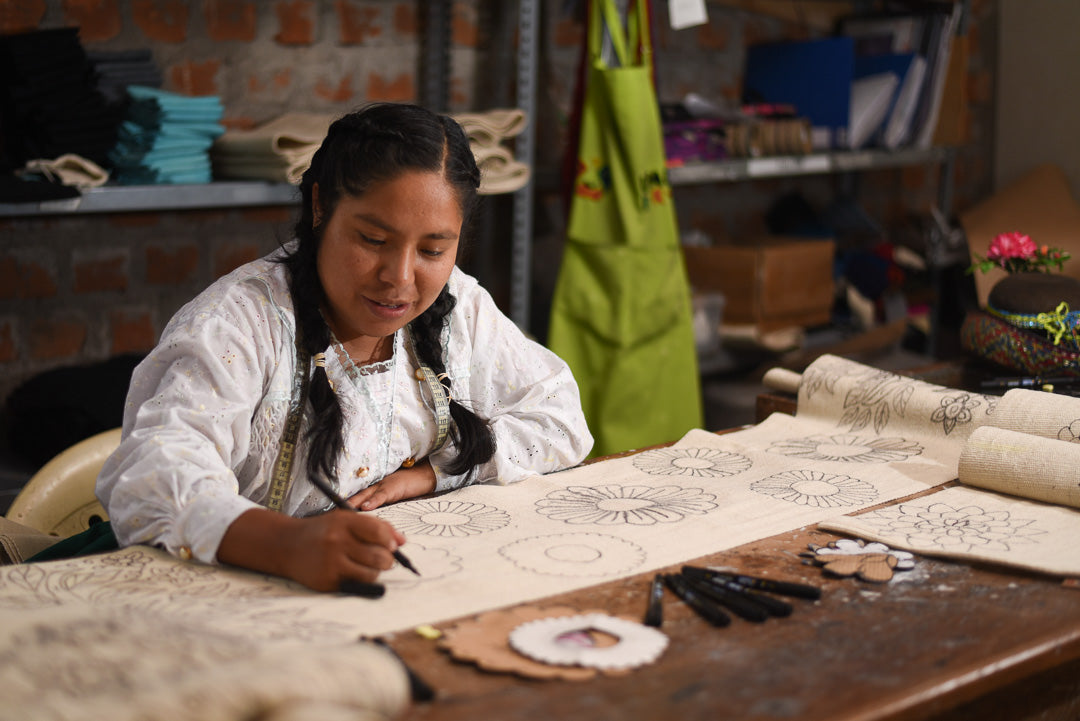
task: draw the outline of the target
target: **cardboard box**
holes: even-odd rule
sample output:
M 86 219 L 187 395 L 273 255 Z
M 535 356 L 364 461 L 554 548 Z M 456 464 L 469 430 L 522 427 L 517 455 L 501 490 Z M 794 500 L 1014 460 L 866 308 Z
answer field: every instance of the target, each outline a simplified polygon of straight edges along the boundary
M 762 331 L 766 332 L 794 326 L 805 327 L 827 324 L 830 320 L 834 297 L 833 263 L 835 251 L 835 241 L 797 238 L 767 237 L 756 242 L 708 247 L 683 247 L 690 282 L 695 291 L 723 293 L 725 299 L 724 324 L 755 324 Z

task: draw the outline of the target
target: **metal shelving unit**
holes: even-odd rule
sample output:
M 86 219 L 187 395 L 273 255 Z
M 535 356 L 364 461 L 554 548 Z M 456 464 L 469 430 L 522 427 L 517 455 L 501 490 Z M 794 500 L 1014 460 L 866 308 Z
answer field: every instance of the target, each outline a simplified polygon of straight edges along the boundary
M 880 150 L 824 152 L 797 156 L 772 156 L 686 164 L 669 168 L 669 181 L 673 186 L 720 182 L 734 182 L 767 178 L 820 174 L 841 173 L 924 164 L 931 164 L 946 161 L 949 152 L 947 148 L 934 147 L 925 150 L 903 149 L 894 151 Z
M 23 203 L 0 203 L 0 217 L 85 214 L 196 209 L 277 205 L 291 205 L 299 202 L 298 188 L 292 184 L 257 181 L 216 181 L 206 184 L 127 186 L 105 186 L 84 190 L 81 195 L 73 198 Z

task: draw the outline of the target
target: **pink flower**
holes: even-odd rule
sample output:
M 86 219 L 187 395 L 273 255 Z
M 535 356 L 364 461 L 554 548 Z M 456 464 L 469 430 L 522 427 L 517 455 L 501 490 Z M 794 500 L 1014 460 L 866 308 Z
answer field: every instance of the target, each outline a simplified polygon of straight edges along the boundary
M 1038 248 L 1028 235 L 1017 232 L 1001 233 L 994 238 L 990 245 L 987 255 L 987 259 L 995 261 L 1004 266 L 1006 261 L 1010 259 L 1020 259 L 1024 260 L 1033 258 L 1038 252 Z

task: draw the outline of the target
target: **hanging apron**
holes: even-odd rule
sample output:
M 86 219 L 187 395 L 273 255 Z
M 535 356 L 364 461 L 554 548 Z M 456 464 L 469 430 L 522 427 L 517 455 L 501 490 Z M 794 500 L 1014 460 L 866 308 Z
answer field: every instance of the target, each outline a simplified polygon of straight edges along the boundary
M 585 415 L 595 439 L 592 455 L 602 455 L 676 440 L 688 430 L 702 425 L 701 391 L 693 333 L 690 294 L 667 172 L 659 110 L 652 82 L 652 60 L 646 0 L 636 0 L 625 27 L 613 0 L 591 0 L 588 39 L 588 75 L 582 110 L 577 169 L 568 222 L 566 245 L 553 297 L 548 345 L 569 364 L 580 387 Z M 605 29 L 618 66 L 608 66 L 603 57 Z

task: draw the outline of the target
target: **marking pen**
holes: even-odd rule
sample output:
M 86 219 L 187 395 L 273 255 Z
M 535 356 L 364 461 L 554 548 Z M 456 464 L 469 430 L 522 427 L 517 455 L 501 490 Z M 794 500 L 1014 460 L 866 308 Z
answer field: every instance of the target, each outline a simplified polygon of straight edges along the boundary
M 661 574 L 657 573 L 654 577 L 651 583 L 648 605 L 643 624 L 658 628 L 662 625 L 662 610 L 663 580 Z
M 693 589 L 702 595 L 715 601 L 745 620 L 761 624 L 771 616 L 765 607 L 756 603 L 742 592 L 733 592 L 713 585 L 702 579 L 695 579 L 684 575 L 687 584 Z
M 673 574 L 668 574 L 663 576 L 664 583 L 681 599 L 700 616 L 713 626 L 722 627 L 728 626 L 731 622 L 730 617 L 720 609 L 716 603 L 703 597 L 690 588 L 683 577 Z
M 756 603 L 766 609 L 771 616 L 778 617 L 786 617 L 791 615 L 793 611 L 793 606 L 785 601 L 751 590 L 748 586 L 716 576 L 709 577 L 702 569 L 689 566 L 683 568 L 684 575 L 691 579 L 696 579 L 707 584 L 735 593 L 740 593 L 750 598 Z
M 714 569 L 684 566 L 683 571 L 685 572 L 687 568 L 696 568 L 708 578 L 719 578 L 737 583 L 751 589 L 770 592 L 788 596 L 812 600 L 820 599 L 821 595 L 820 589 L 810 585 L 756 577 L 720 571 Z
M 980 387 L 986 389 L 996 388 L 1000 389 L 1023 388 L 1039 388 L 1049 385 L 1073 385 L 1080 384 L 1080 377 L 1072 376 L 1020 376 L 1016 377 L 998 377 L 981 381 Z
M 351 505 L 337 493 L 333 489 L 323 478 L 312 476 L 308 479 L 338 508 L 359 513 L 360 511 Z M 409 559 L 399 550 L 395 549 L 392 553 L 393 557 L 403 566 L 416 575 L 420 575 Z

